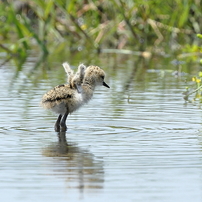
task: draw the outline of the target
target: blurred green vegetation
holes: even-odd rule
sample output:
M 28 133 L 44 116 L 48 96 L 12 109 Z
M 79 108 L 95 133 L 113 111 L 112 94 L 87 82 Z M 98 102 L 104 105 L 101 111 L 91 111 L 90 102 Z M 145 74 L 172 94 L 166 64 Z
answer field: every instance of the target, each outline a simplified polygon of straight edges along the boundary
M 200 103 L 201 105 L 202 101 L 202 71 L 201 72 L 200 70 L 202 70 L 202 69 L 201 67 L 198 73 L 197 75 L 196 73 L 196 75 L 192 77 L 192 83 L 190 84 L 186 87 L 186 91 L 182 94 L 184 94 L 184 98 L 186 102 L 192 103 L 196 104 L 194 103 Z M 197 37 L 201 39 L 202 39 L 202 35 L 201 34 L 197 34 Z M 199 62 L 200 66 L 202 66 L 202 59 L 200 59 Z M 199 49 L 201 53 L 202 52 L 202 48 L 200 47 L 197 48 Z M 192 97 L 190 100 L 190 96 L 192 95 Z
M 0 1 L 0 8 L 1 48 L 8 53 L 24 55 L 27 54 L 27 50 L 32 50 L 34 47 L 42 53 L 46 54 L 53 51 L 59 44 L 65 43 L 70 50 L 76 50 L 86 48 L 100 51 L 104 48 L 122 49 L 139 50 L 143 51 L 152 49 L 152 47 L 169 45 L 171 49 L 185 45 L 195 39 L 195 33 L 200 33 L 202 21 L 201 4 L 201 0 L 173 0 L 169 1 L 153 0 L 148 1 L 136 0 L 138 1 L 128 0 L 125 1 L 121 0 L 77 0 L 65 0 L 20 0 L 22 1 L 14 0 Z

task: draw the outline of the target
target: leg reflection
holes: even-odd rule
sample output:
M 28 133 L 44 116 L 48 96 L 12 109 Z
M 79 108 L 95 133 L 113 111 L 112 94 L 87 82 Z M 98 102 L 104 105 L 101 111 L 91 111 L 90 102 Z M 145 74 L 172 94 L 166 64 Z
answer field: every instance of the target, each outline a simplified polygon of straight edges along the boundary
M 52 164 L 55 165 L 57 169 L 51 168 L 54 170 L 55 174 L 61 176 L 62 174 L 68 183 L 68 188 L 78 188 L 82 193 L 84 189 L 103 189 L 104 176 L 103 161 L 95 159 L 93 154 L 87 150 L 79 148 L 77 144 L 71 141 L 66 138 L 66 132 L 58 132 L 58 141 L 52 144 L 45 148 L 43 154 L 47 157 L 55 157 L 51 159 L 56 163 Z

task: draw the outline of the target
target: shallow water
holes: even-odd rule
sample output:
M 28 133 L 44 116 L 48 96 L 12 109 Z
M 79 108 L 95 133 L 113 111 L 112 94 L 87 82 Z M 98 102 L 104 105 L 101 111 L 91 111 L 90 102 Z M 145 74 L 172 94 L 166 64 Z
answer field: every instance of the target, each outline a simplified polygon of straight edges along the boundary
M 128 89 L 123 88 L 126 78 L 123 78 L 124 68 L 114 73 L 107 69 L 107 83 L 111 86 L 110 90 L 100 86 L 95 93 L 94 97 L 89 104 L 70 116 L 67 121 L 68 129 L 67 133 L 54 133 L 53 126 L 57 116 L 42 109 L 39 104 L 42 95 L 53 86 L 61 83 L 51 70 L 47 79 L 42 79 L 36 84 L 31 79 L 26 77 L 26 71 L 20 72 L 18 77 L 14 79 L 15 70 L 13 64 L 6 64 L 0 70 L 0 84 L 1 88 L 0 117 L 0 157 L 1 161 L 0 172 L 0 201 L 59 201 L 99 201 L 151 201 L 202 201 L 202 153 L 201 112 L 200 108 L 191 104 L 185 105 L 181 95 L 185 87 L 184 78 L 176 78 L 170 73 L 160 78 L 158 71 L 147 71 L 145 79 L 138 81 L 133 81 Z M 33 66 L 33 62 L 28 62 L 27 65 Z

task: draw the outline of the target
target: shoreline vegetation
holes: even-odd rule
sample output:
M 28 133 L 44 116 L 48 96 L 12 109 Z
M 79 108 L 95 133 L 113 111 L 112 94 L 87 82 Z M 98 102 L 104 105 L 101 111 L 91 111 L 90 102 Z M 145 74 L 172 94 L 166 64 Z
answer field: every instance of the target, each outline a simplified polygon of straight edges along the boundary
M 147 1 L 138 0 L 136 1 L 129 0 L 125 1 L 121 0 L 112 0 L 108 1 L 104 0 L 93 1 L 83 0 L 76 1 L 52 0 L 24 0 L 18 1 L 8 0 L 0 1 L 0 8 L 1 14 L 0 19 L 1 35 L 0 50 L 12 57 L 26 57 L 30 50 L 35 50 L 44 55 L 50 54 L 63 45 L 71 51 L 79 51 L 85 49 L 92 50 L 97 53 L 104 52 L 115 52 L 126 54 L 133 54 L 145 57 L 150 57 L 151 53 L 160 52 L 165 49 L 172 51 L 182 50 L 184 48 L 192 50 L 192 43 L 196 44 L 194 49 L 197 49 L 198 41 L 196 34 L 201 32 L 202 16 L 200 9 L 201 0 L 190 0 L 184 1 L 174 0 L 167 2 L 155 0 Z

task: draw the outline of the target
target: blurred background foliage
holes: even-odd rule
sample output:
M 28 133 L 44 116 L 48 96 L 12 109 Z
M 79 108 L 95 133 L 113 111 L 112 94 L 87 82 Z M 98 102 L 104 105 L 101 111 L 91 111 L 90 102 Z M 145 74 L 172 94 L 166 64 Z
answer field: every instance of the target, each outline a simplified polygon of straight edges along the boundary
M 0 15 L 1 43 L 0 41 L 1 50 L 7 53 L 8 55 L 24 57 L 31 51 L 35 50 L 44 55 L 48 55 L 58 49 L 62 50 L 65 47 L 72 51 L 79 51 L 84 49 L 96 51 L 96 52 L 109 51 L 108 49 L 115 49 L 120 51 L 124 49 L 141 52 L 147 51 L 151 53 L 168 49 L 172 52 L 183 48 L 187 51 L 197 52 L 198 43 L 196 34 L 201 32 L 202 16 L 200 0 L 173 0 L 169 1 L 153 0 L 146 1 L 142 0 L 84 0 L 56 0 L 58 1 L 50 0 L 4 0 L 0 2 Z

